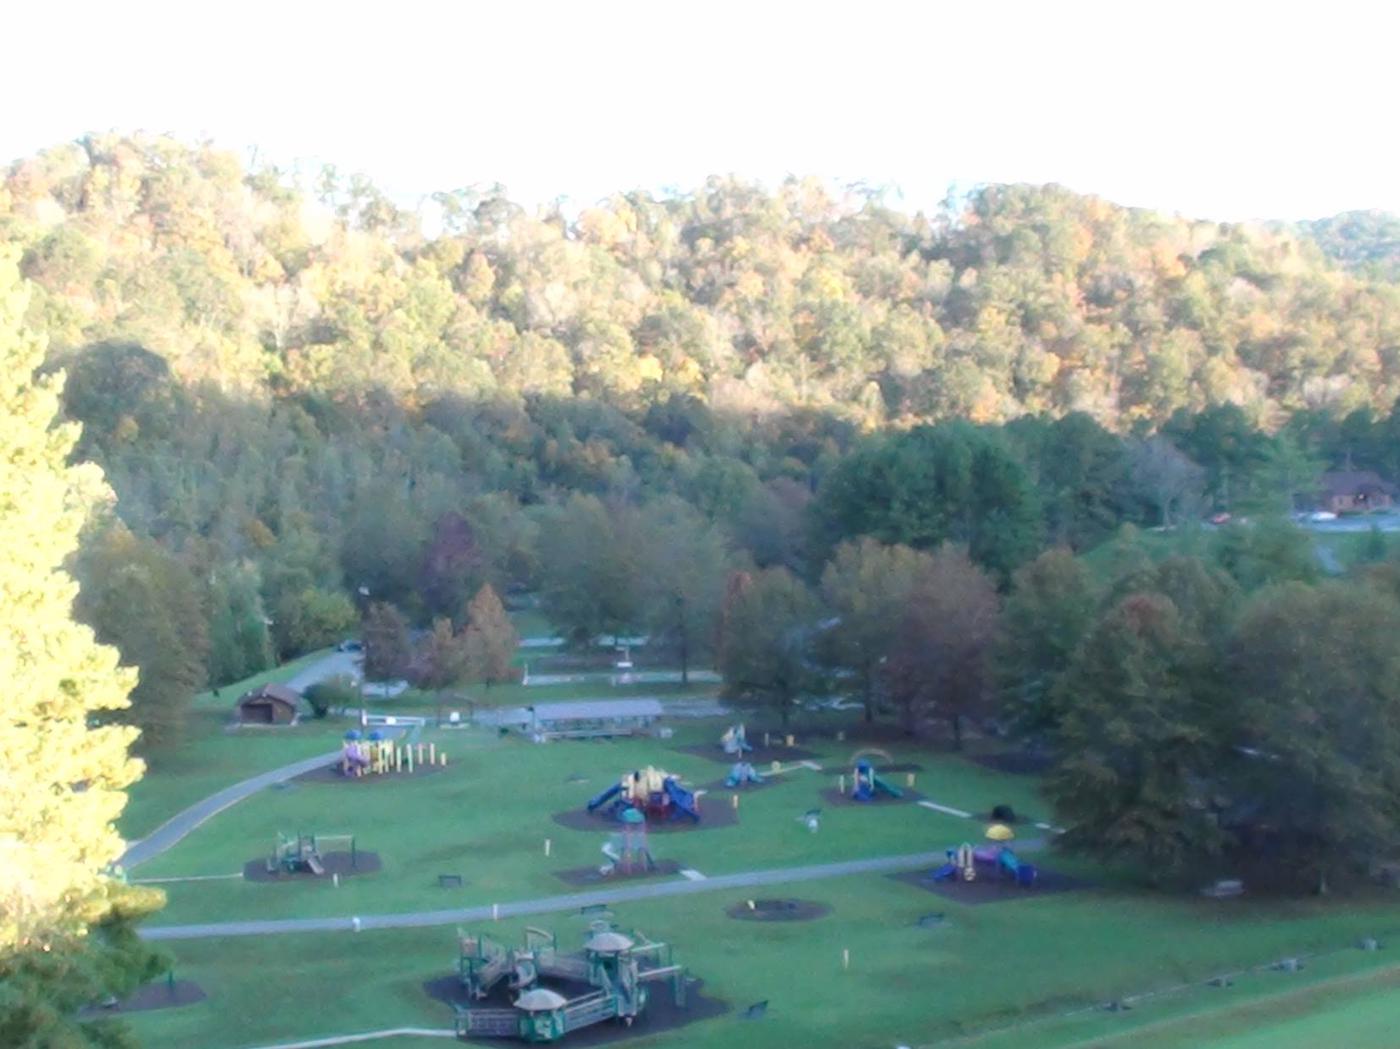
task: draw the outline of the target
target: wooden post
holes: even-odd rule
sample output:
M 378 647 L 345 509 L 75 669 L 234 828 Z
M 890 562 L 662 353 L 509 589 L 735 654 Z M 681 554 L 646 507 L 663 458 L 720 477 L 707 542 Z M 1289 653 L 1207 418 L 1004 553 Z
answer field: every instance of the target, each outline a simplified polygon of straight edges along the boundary
M 765 749 L 769 747 L 770 741 L 769 733 L 765 731 L 763 735 L 763 745 Z
M 795 746 L 795 736 L 789 733 L 786 737 L 785 742 L 787 747 L 791 748 Z
M 338 888 L 339 886 L 339 873 L 333 873 L 333 887 Z
M 437 764 L 436 753 L 436 747 L 435 743 L 429 743 L 429 760 L 430 764 Z
M 498 904 L 492 903 L 492 921 L 499 921 L 499 908 Z
M 842 955 L 842 964 L 843 970 L 848 970 L 850 965 L 850 953 L 848 948 L 843 948 Z
M 440 767 L 446 767 L 447 763 L 447 756 L 445 752 L 439 754 L 439 763 Z
M 843 773 L 838 778 L 838 794 L 845 795 L 845 778 Z
M 906 786 L 913 789 L 915 782 L 915 773 L 909 772 L 906 777 Z
M 740 801 L 738 793 L 731 795 L 732 808 L 737 811 Z
M 546 838 L 544 842 L 544 854 L 547 858 L 551 855 L 551 839 Z
M 414 753 L 411 745 L 405 748 L 407 756 L 407 770 L 411 775 L 414 770 Z
M 420 741 L 417 745 L 417 760 L 419 764 L 423 764 L 424 754 L 424 744 Z

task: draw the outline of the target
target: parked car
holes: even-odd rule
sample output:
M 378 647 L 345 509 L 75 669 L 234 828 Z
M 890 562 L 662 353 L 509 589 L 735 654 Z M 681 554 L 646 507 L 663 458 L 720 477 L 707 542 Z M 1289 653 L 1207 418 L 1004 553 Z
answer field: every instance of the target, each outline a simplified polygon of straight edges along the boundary
M 351 639 L 346 639 L 337 644 L 336 650 L 342 652 L 350 652 L 357 653 L 363 651 L 363 645 L 359 640 Z

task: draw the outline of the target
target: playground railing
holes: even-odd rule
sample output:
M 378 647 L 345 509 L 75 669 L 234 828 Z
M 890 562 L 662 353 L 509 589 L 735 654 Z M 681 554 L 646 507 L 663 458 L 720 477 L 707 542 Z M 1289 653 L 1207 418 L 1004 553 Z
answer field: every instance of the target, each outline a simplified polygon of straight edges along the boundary
M 598 992 L 571 1002 L 564 1008 L 565 1030 L 570 1031 L 598 1023 L 616 1016 L 618 1008 L 618 999 L 615 993 Z
M 459 1036 L 484 1036 L 507 1037 L 515 1036 L 519 1030 L 519 1013 L 513 1009 L 467 1009 L 459 1012 L 457 1017 L 456 1032 Z

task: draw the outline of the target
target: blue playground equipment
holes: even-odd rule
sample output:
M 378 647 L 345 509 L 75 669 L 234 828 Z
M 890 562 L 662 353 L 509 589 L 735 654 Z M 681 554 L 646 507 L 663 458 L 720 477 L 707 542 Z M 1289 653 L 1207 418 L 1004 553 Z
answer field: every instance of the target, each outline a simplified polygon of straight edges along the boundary
M 628 809 L 636 809 L 652 822 L 685 818 L 697 823 L 701 819 L 696 794 L 681 786 L 676 777 L 650 766 L 624 775 L 619 782 L 610 786 L 588 802 L 587 809 L 591 813 L 601 809 L 620 820 Z
M 850 797 L 856 801 L 867 802 L 876 800 L 877 794 L 882 793 L 897 799 L 902 797 L 904 791 L 878 776 L 869 760 L 861 758 L 856 764 L 853 776 L 853 789 Z
M 756 771 L 751 763 L 744 761 L 739 761 L 733 765 L 725 781 L 725 786 L 731 788 L 737 787 L 748 784 L 758 785 L 764 783 L 764 778 Z
M 969 844 L 964 844 L 956 849 L 950 848 L 945 851 L 947 862 L 933 871 L 931 878 L 939 882 L 956 880 L 971 881 L 976 879 L 978 862 L 988 865 L 986 861 L 979 857 Z M 1000 871 L 1004 879 L 1013 881 L 1021 888 L 1034 888 L 1038 873 L 1034 865 L 1020 860 L 1010 848 L 1003 846 L 998 850 L 994 862 L 994 869 Z

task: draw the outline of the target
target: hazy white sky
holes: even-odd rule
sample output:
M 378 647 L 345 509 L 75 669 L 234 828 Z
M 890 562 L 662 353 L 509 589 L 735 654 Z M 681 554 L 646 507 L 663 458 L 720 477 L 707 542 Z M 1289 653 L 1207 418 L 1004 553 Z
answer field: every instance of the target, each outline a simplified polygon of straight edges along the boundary
M 0 163 L 95 129 L 166 131 L 243 150 L 254 145 L 277 163 L 333 161 L 344 171 L 364 171 L 400 198 L 481 182 L 503 181 L 516 199 L 535 204 L 564 194 L 584 204 L 618 189 L 694 186 L 708 174 L 732 172 L 774 182 L 791 173 L 895 184 L 909 207 L 934 205 L 952 182 L 1054 181 L 1124 203 L 1218 219 L 1312 217 L 1354 208 L 1400 209 L 1395 4 L 1380 2 L 1055 3 L 720 2 L 424 3 L 413 0 L 317 2 L 17 2 L 1 15 L 8 95 L 0 119 Z

